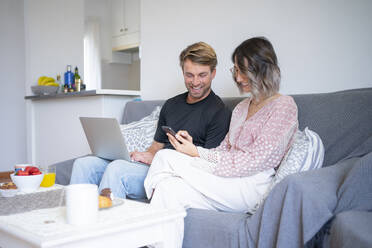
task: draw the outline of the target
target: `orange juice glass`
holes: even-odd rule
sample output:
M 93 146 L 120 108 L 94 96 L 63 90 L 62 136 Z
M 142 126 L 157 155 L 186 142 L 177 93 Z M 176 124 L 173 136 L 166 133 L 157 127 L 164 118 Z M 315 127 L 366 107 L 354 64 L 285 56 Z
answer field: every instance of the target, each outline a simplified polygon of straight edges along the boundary
M 55 184 L 56 172 L 56 168 L 54 167 L 49 167 L 42 170 L 43 174 L 44 172 L 44 177 L 40 185 L 42 187 L 50 187 L 54 185 Z

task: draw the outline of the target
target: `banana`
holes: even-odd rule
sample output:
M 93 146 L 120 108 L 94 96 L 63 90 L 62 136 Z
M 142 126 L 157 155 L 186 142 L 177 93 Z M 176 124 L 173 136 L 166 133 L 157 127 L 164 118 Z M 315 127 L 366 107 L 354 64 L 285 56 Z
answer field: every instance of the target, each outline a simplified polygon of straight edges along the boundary
M 39 77 L 38 81 L 38 85 L 42 85 L 43 80 L 48 77 L 44 76 L 40 76 L 42 77 Z
M 51 77 L 44 76 L 40 76 L 42 77 L 39 77 L 38 81 L 38 85 L 41 86 L 59 86 L 59 84 L 55 82 L 55 79 Z
M 45 84 L 43 85 L 45 86 L 59 86 L 59 84 L 55 82 L 49 82 Z
M 50 77 L 46 77 L 42 80 L 41 85 L 46 85 L 47 83 L 51 83 L 55 82 L 55 79 Z

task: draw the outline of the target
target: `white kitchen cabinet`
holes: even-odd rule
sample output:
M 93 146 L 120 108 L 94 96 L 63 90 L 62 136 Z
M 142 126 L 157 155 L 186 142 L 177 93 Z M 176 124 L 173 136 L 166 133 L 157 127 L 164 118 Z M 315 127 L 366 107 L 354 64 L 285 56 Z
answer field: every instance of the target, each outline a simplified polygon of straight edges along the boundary
M 111 0 L 112 31 L 112 47 L 113 51 L 118 51 L 136 48 L 139 47 L 140 39 L 140 0 Z

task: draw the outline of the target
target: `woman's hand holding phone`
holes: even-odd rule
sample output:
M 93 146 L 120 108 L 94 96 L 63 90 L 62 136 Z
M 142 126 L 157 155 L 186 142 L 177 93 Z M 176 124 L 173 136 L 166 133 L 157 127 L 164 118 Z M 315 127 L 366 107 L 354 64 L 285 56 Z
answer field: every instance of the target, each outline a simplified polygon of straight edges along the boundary
M 182 130 L 177 133 L 177 134 L 183 138 L 184 139 L 191 143 L 193 143 L 193 139 L 191 135 L 186 131 L 184 130 Z
M 178 151 L 193 157 L 199 157 L 199 154 L 196 147 L 193 143 L 192 140 L 192 136 L 189 135 L 187 131 L 183 130 L 181 130 L 176 133 L 176 135 L 172 135 L 171 133 L 167 133 L 168 138 L 173 147 Z

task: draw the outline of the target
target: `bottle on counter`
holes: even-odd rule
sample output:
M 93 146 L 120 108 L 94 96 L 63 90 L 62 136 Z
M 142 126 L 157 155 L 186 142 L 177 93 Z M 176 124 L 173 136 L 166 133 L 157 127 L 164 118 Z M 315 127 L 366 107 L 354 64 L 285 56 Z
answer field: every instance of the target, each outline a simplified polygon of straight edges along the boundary
M 75 78 L 74 80 L 74 75 L 71 70 L 71 65 L 67 65 L 67 70 L 64 75 L 64 82 L 66 86 L 67 84 L 67 87 L 69 90 L 70 93 L 72 88 L 73 90 L 73 85 L 75 82 L 74 83 Z
M 57 84 L 58 83 L 60 88 L 59 91 L 60 92 L 62 93 L 64 90 L 64 84 L 62 84 L 61 79 L 61 75 L 59 74 L 57 74 L 56 79 Z
M 80 92 L 81 90 L 81 79 L 79 78 L 80 79 L 75 79 L 75 90 L 76 92 Z
M 76 90 L 74 91 L 80 91 L 81 85 L 81 78 L 78 72 L 78 68 L 76 65 L 75 69 L 74 78 L 74 87 L 72 87 Z
M 80 79 L 81 79 L 81 78 L 78 71 L 78 67 L 76 65 L 75 69 L 75 73 L 74 74 L 75 80 Z

